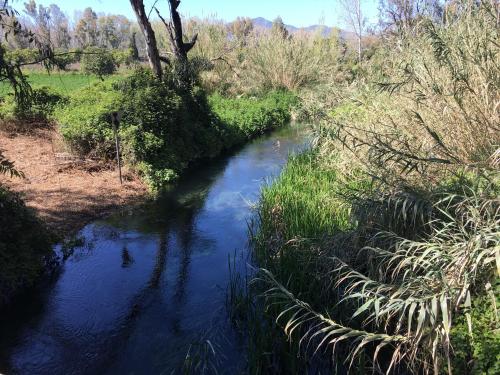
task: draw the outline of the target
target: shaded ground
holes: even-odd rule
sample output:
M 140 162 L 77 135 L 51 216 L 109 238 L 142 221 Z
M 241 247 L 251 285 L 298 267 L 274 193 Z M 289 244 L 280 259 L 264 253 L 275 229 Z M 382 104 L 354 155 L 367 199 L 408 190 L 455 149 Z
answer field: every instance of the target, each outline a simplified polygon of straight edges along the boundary
M 89 160 L 80 160 L 64 151 L 58 135 L 54 130 L 44 129 L 34 131 L 29 134 L 23 134 L 0 131 L 0 149 L 7 158 L 15 162 L 16 168 L 22 171 L 25 175 L 25 179 L 15 178 L 11 179 L 5 176 L 0 176 L 0 183 L 4 184 L 13 190 L 23 194 L 27 205 L 34 208 L 39 215 L 56 234 L 64 236 L 79 229 L 89 221 L 93 219 L 107 214 L 119 208 L 126 208 L 133 204 L 141 202 L 147 194 L 146 188 L 137 177 L 130 173 L 124 172 L 124 184 L 120 185 L 116 163 L 104 164 Z

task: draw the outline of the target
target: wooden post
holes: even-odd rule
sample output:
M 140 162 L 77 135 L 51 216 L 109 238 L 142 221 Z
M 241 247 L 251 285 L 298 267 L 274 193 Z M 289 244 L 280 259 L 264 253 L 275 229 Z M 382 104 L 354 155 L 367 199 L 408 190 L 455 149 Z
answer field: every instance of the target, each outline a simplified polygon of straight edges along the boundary
M 119 112 L 113 112 L 112 115 L 112 122 L 115 139 L 116 153 L 117 162 L 119 171 L 119 174 L 120 184 L 123 184 L 121 167 L 120 154 L 120 145 L 119 141 L 118 130 L 120 118 L 121 117 Z

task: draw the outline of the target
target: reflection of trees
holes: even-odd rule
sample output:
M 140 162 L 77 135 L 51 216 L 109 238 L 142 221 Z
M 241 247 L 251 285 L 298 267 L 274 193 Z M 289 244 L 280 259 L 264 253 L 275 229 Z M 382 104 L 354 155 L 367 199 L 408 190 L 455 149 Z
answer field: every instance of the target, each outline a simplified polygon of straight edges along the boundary
M 195 209 L 186 211 L 182 216 L 178 217 L 176 232 L 180 250 L 179 272 L 177 278 L 174 295 L 174 300 L 176 304 L 176 307 L 173 313 L 172 326 L 174 332 L 179 333 L 180 331 L 180 325 L 181 311 L 185 301 L 186 286 L 189 278 L 189 267 L 191 260 L 192 249 L 191 245 L 195 236 L 195 220 L 200 207 L 196 207 Z
M 100 347 L 94 351 L 99 354 L 99 360 L 95 364 L 95 369 L 100 371 L 112 362 L 112 358 L 120 355 L 127 343 L 128 339 L 133 332 L 140 318 L 151 304 L 157 302 L 162 288 L 162 278 L 167 268 L 169 253 L 169 238 L 174 232 L 178 240 L 180 260 L 177 282 L 175 286 L 174 297 L 176 304 L 172 318 L 174 332 L 179 332 L 182 305 L 185 300 L 185 292 L 189 274 L 189 265 L 191 260 L 192 244 L 195 233 L 195 220 L 204 204 L 209 189 L 205 185 L 197 183 L 179 193 L 173 192 L 163 197 L 135 221 L 126 225 L 128 230 L 133 229 L 149 235 L 152 231 L 157 232 L 157 248 L 154 263 L 148 283 L 132 297 L 125 319 L 102 341 Z M 125 264 L 128 258 L 132 259 L 126 247 L 122 251 L 122 264 Z M 123 229 L 118 222 L 115 229 Z M 109 230 L 106 234 L 111 235 L 113 231 Z
M 122 250 L 122 268 L 124 268 L 128 267 L 133 263 L 133 259 L 128 250 L 126 246 L 124 246 Z
M 159 235 L 159 244 L 154 268 L 149 282 L 148 287 L 152 289 L 157 289 L 159 285 L 162 276 L 166 267 L 167 247 L 167 236 L 166 231 L 162 231 Z

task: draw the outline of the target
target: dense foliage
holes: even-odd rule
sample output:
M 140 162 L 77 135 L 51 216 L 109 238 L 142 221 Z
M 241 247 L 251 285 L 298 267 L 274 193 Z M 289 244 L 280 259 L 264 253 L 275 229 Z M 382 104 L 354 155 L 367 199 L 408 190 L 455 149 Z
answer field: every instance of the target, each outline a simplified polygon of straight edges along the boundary
M 117 66 L 117 63 L 113 54 L 102 48 L 88 48 L 83 51 L 81 61 L 82 67 L 82 71 L 88 74 L 94 74 L 101 78 L 104 76 L 113 74 L 116 70 Z
M 26 207 L 18 195 L 10 192 L 0 186 L 0 270 L 0 308 L 7 303 L 18 293 L 35 285 L 41 274 L 46 271 L 46 265 L 50 262 L 52 255 L 51 241 L 46 230 L 31 210 Z
M 207 100 L 204 90 L 196 84 L 188 87 L 179 86 L 173 76 L 166 74 L 161 81 L 154 78 L 148 70 L 138 69 L 133 75 L 115 83 L 103 82 L 72 94 L 69 105 L 62 107 L 56 111 L 55 117 L 60 126 L 61 133 L 74 150 L 84 155 L 93 154 L 102 157 L 113 157 L 114 141 L 111 124 L 111 112 L 121 111 L 122 115 L 120 130 L 125 160 L 139 171 L 151 187 L 157 189 L 163 184 L 174 179 L 188 166 L 194 162 L 204 158 L 211 158 L 232 147 L 273 128 L 281 126 L 290 120 L 290 109 L 295 100 L 292 94 L 285 92 L 272 92 L 260 98 L 232 99 L 214 95 Z
M 259 208 L 260 228 L 256 235 L 256 260 L 262 269 L 252 284 L 263 298 L 261 314 L 254 315 L 261 320 L 267 316 L 268 326 L 281 329 L 292 346 L 278 345 L 275 351 L 265 338 L 277 335 L 262 332 L 248 341 L 262 347 L 251 347 L 252 367 L 263 373 L 286 371 L 292 367 L 302 372 L 337 366 L 369 372 L 495 373 L 498 365 L 499 339 L 498 299 L 500 222 L 498 159 L 499 132 L 498 101 L 500 88 L 497 8 L 491 3 L 463 2 L 452 8 L 440 20 L 421 15 L 406 28 L 387 33 L 384 42 L 365 64 L 354 85 L 341 90 L 335 85 L 323 87 L 302 103 L 304 113 L 314 115 L 320 123 L 315 129 L 315 152 L 292 159 L 280 178 L 264 190 Z
M 381 1 L 381 26 L 376 35 L 363 35 L 362 52 L 354 57 L 349 40 L 335 30 L 326 38 L 321 31 L 290 33 L 279 19 L 270 31 L 254 29 L 251 20 L 241 18 L 229 25 L 217 21 L 192 19 L 185 23 L 186 37 L 199 34 L 188 65 L 169 65 L 160 81 L 143 68 L 128 76 L 94 84 L 81 83 L 68 101 L 44 89 L 34 91 L 35 102 L 31 111 L 7 98 L 0 112 L 6 117 L 49 117 L 53 115 L 66 142 L 79 154 L 111 159 L 115 150 L 110 113 L 122 112 L 120 131 L 125 162 L 139 172 L 152 189 L 159 189 L 197 161 L 208 158 L 289 121 L 291 107 L 296 107 L 300 117 L 315 120 L 313 150 L 291 158 L 281 177 L 263 190 L 259 210 L 259 227 L 255 237 L 255 262 L 262 268 L 249 289 L 251 294 L 230 298 L 246 304 L 250 373 L 296 373 L 337 371 L 436 373 L 498 373 L 499 356 L 498 279 L 500 259 L 499 152 L 499 7 L 496 1 L 385 1 Z M 72 31 L 74 39 L 61 32 L 60 47 L 68 51 L 70 42 L 89 53 L 82 54 L 82 70 L 100 77 L 114 73 L 118 63 L 126 65 L 138 59 L 142 41 L 129 40 L 130 23 L 112 16 L 99 17 L 88 7 Z M 8 73 L 19 81 L 14 90 L 28 83 L 19 66 L 40 55 L 40 51 L 12 45 L 0 45 L 0 58 L 15 70 L 0 70 L 0 78 Z M 168 47 L 169 37 L 165 29 L 153 23 L 160 48 Z M 12 163 L 0 156 L 0 167 L 12 174 Z M 61 67 L 77 61 L 61 57 Z M 245 320 L 241 307 L 236 315 Z M 122 48 L 110 54 L 106 48 Z M 301 102 L 289 90 L 299 93 Z

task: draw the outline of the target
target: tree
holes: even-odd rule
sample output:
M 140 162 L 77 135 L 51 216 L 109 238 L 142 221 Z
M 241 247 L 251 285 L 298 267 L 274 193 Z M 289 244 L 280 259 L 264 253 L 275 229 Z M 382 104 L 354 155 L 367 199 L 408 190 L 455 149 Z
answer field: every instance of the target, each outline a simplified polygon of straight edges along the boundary
M 271 30 L 273 34 L 280 36 L 284 39 L 286 39 L 289 37 L 289 33 L 281 17 L 278 16 L 274 21 L 273 21 Z
M 83 12 L 82 16 L 78 22 L 75 28 L 75 37 L 81 47 L 86 48 L 84 47 L 95 46 L 98 44 L 98 34 L 99 36 L 97 21 L 98 18 L 96 13 L 92 9 L 91 7 L 87 7 Z
M 137 20 L 145 39 L 146 47 L 147 54 L 150 65 L 153 72 L 157 78 L 162 78 L 162 71 L 160 55 L 158 49 L 155 35 L 148 17 L 145 11 L 143 0 L 130 0 L 133 9 L 136 15 Z
M 69 22 L 66 16 L 57 5 L 51 4 L 49 7 L 50 11 L 50 15 L 51 27 L 53 38 L 52 42 L 56 48 L 69 49 L 71 42 L 71 37 L 69 27 Z
M 98 27 L 99 45 L 103 47 L 109 47 L 115 49 L 125 46 L 127 41 L 129 40 L 131 26 L 129 21 L 126 17 L 119 15 L 111 15 L 99 17 L 97 21 Z
M 439 0 L 380 0 L 380 13 L 381 23 L 384 28 L 395 28 L 399 31 L 403 31 L 408 32 L 414 25 L 416 20 L 421 16 L 429 16 L 435 21 L 439 20 L 443 13 L 443 1 Z
M 356 35 L 357 43 L 358 56 L 358 60 L 361 64 L 362 54 L 362 39 L 365 27 L 365 20 L 362 11 L 362 0 L 337 0 L 342 8 L 345 21 L 354 33 Z
M 42 5 L 41 4 L 37 7 L 35 0 L 30 0 L 29 2 L 24 4 L 25 8 L 25 12 L 32 20 L 35 26 L 35 29 L 40 38 L 45 39 L 46 43 L 50 43 L 51 39 L 50 26 L 50 21 L 51 17 L 49 8 Z
M 132 32 L 129 42 L 129 47 L 131 59 L 133 61 L 139 61 L 139 53 L 136 41 L 136 32 Z
M 177 10 L 181 2 L 180 0 L 169 0 L 170 16 L 170 22 L 166 22 L 164 18 L 161 15 L 157 8 L 155 8 L 158 15 L 167 29 L 170 40 L 171 50 L 177 61 L 183 63 L 187 62 L 187 54 L 195 45 L 198 36 L 196 33 L 189 42 L 184 42 L 183 37 L 182 24 L 180 16 Z
M 51 68 L 54 61 L 54 55 L 52 50 L 50 44 L 45 41 L 40 41 L 36 34 L 23 26 L 17 19 L 18 12 L 10 5 L 8 0 L 3 0 L 3 4 L 0 7 L 0 35 L 7 41 L 13 36 L 24 41 L 30 46 L 37 50 L 37 61 L 24 62 L 14 61 L 6 57 L 6 51 L 2 43 L 0 43 L 0 82 L 7 81 L 10 85 L 14 93 L 14 97 L 18 108 L 22 110 L 27 109 L 31 106 L 31 87 L 28 82 L 21 69 L 21 66 L 36 63 L 42 63 L 47 69 Z
M 168 22 L 164 19 L 157 8 L 155 7 L 156 12 L 166 28 L 169 36 L 172 54 L 177 62 L 184 66 L 188 63 L 187 56 L 188 52 L 194 47 L 197 39 L 197 34 L 188 42 L 184 42 L 183 37 L 181 18 L 177 10 L 181 2 L 180 0 L 168 0 L 170 13 L 170 21 Z M 143 0 L 130 0 L 133 9 L 135 13 L 142 32 L 145 38 L 148 58 L 152 69 L 157 78 L 162 78 L 162 71 L 161 62 L 171 63 L 170 59 L 161 56 L 159 52 L 155 34 L 152 28 L 148 17 L 145 12 Z M 186 77 L 179 77 L 183 79 Z

